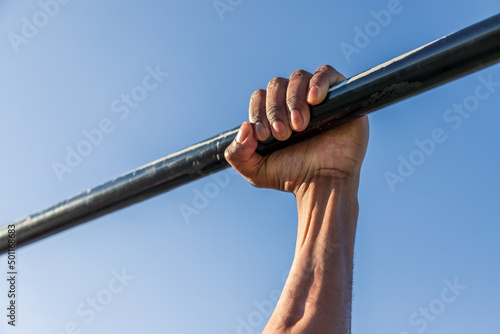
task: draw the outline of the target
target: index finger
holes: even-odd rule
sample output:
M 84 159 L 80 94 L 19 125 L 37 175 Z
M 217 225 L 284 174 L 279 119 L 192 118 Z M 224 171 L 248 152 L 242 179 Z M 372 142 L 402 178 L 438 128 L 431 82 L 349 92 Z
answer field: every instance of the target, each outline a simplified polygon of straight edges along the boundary
M 315 73 L 311 79 L 309 83 L 309 88 L 308 92 L 307 101 L 310 105 L 316 105 L 320 103 L 325 99 L 328 92 L 329 88 L 338 83 L 344 80 L 346 78 L 330 65 L 324 65 L 319 68 Z

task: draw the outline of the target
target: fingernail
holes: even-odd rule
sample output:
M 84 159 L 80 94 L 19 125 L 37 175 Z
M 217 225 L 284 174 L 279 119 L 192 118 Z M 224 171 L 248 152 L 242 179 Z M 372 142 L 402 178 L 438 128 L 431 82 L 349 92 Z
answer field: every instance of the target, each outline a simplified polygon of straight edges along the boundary
M 280 134 L 284 134 L 286 130 L 285 125 L 280 121 L 274 121 L 272 125 L 276 133 Z
M 259 140 L 263 140 L 267 139 L 268 135 L 268 133 L 265 127 L 261 122 L 257 122 L 256 124 L 255 122 L 255 129 L 257 137 Z
M 303 119 L 301 114 L 299 110 L 295 109 L 294 108 L 291 112 L 291 119 L 294 129 L 300 128 L 301 127 L 303 123 Z
M 316 98 L 318 95 L 318 88 L 315 86 L 314 86 L 310 88 L 308 95 L 308 100 L 310 100 Z
M 247 137 L 249 133 L 248 128 L 244 126 L 242 126 L 237 134 L 236 138 L 235 139 L 237 143 L 242 143 Z

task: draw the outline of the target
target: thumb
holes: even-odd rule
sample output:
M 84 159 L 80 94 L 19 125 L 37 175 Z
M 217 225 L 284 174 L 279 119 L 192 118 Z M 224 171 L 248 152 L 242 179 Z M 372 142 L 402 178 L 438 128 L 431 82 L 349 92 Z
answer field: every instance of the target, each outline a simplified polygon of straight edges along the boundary
M 258 167 L 263 159 L 262 156 L 255 152 L 258 142 L 255 136 L 252 124 L 249 122 L 244 122 L 241 126 L 239 131 L 234 141 L 229 145 L 225 151 L 225 157 L 229 164 L 251 183 L 255 185 L 254 180 L 253 180 L 256 175 Z

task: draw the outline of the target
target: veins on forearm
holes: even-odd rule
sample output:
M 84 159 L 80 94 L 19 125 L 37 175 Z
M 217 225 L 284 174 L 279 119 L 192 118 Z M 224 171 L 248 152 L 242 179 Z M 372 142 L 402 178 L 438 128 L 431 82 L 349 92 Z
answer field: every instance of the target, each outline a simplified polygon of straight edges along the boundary
M 357 217 L 358 213 L 357 190 L 357 179 L 352 182 L 334 180 L 309 185 L 307 191 L 298 195 L 297 200 L 299 215 L 299 224 L 294 262 L 282 296 L 284 300 L 282 314 L 287 314 L 286 319 L 282 319 L 283 323 L 289 328 L 300 321 L 318 321 L 317 317 L 336 320 L 328 320 L 330 327 L 339 324 L 350 325 L 350 316 L 352 296 L 352 278 L 354 243 Z

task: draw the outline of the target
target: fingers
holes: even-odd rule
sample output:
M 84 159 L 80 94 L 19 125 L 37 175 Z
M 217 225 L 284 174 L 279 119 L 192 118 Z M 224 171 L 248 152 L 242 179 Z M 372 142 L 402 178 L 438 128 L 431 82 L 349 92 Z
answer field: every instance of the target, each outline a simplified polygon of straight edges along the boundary
M 330 65 L 324 65 L 319 68 L 314 75 L 310 81 L 309 85 L 309 89 L 307 98 L 307 102 L 312 105 L 316 105 L 322 102 L 325 98 L 328 92 L 329 88 L 345 79 L 345 77 L 336 70 Z
M 225 158 L 232 167 L 251 182 L 252 182 L 251 178 L 255 175 L 259 165 L 263 157 L 256 153 L 255 152 L 258 142 L 254 134 L 254 130 L 252 124 L 248 122 L 244 122 L 241 127 L 234 141 L 229 145 L 225 151 Z
M 286 103 L 286 98 L 288 83 L 288 79 L 280 78 L 275 78 L 270 81 L 267 88 L 266 105 L 266 113 L 269 123 L 271 126 L 271 130 L 274 137 L 279 140 L 285 140 L 289 138 L 292 132 L 290 126 L 289 118 Z
M 266 90 L 261 89 L 254 92 L 251 98 L 249 108 L 249 119 L 254 125 L 256 137 L 259 141 L 263 141 L 270 137 L 271 132 L 269 123 L 266 114 Z
M 250 100 L 249 113 L 249 119 L 254 125 L 256 139 L 260 141 L 266 140 L 272 134 L 277 139 L 282 141 L 288 139 L 291 135 L 293 131 L 302 131 L 306 128 L 310 121 L 310 114 L 309 105 L 316 105 L 322 102 L 325 98 L 330 87 L 337 83 L 341 82 L 345 77 L 329 65 L 324 65 L 319 68 L 314 75 L 306 71 L 302 70 L 295 71 L 288 79 L 278 77 L 271 80 L 268 85 L 267 90 L 258 90 L 254 92 Z
M 309 122 L 310 118 L 310 111 L 306 100 L 310 79 L 314 76 L 310 73 L 303 70 L 298 70 L 290 76 L 286 99 L 288 109 L 290 113 L 291 127 L 296 131 L 301 131 L 305 129 Z

